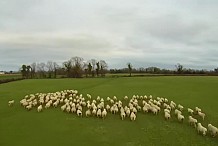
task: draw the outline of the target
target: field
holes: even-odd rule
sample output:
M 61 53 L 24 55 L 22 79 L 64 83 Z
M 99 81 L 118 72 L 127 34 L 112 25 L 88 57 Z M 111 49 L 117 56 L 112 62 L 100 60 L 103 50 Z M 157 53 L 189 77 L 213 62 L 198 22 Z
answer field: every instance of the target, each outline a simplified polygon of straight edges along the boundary
M 33 93 L 42 92 L 46 93 L 59 91 L 67 89 L 76 89 L 85 96 L 88 93 L 95 97 L 100 96 L 105 98 L 109 96 L 111 97 L 115 95 L 122 100 L 125 95 L 130 97 L 133 95 L 149 95 L 165 97 L 178 103 L 182 104 L 185 108 L 189 107 L 193 108 L 196 106 L 200 107 L 206 113 L 206 117 L 205 121 L 199 120 L 205 127 L 209 123 L 218 126 L 218 94 L 217 90 L 218 82 L 218 77 L 172 77 L 142 77 L 108 78 L 68 79 L 49 79 L 23 80 L 4 84 L 0 84 L 0 146 L 23 146 L 36 145 L 45 146 L 51 145 L 53 146 L 66 145 L 94 146 L 99 145 L 104 146 L 121 146 L 168 145 L 185 146 L 189 145 L 194 146 L 218 146 L 218 137 L 214 138 L 208 135 L 204 137 L 198 134 L 196 130 L 187 124 L 187 111 L 183 112 L 186 118 L 184 123 L 179 123 L 174 116 L 170 121 L 164 121 L 163 112 L 156 116 L 150 114 L 138 113 L 136 121 L 132 122 L 127 117 L 123 122 L 118 115 L 108 114 L 105 120 L 99 119 L 95 117 L 78 117 L 74 114 L 63 113 L 60 108 L 51 108 L 39 113 L 35 109 L 28 111 L 21 107 L 19 102 L 25 95 Z M 14 107 L 8 107 L 7 102 L 12 99 L 16 100 Z
M 0 76 L 0 80 L 5 79 L 9 79 L 14 78 L 14 79 L 18 78 L 22 78 L 22 75 L 20 74 L 1 74 Z

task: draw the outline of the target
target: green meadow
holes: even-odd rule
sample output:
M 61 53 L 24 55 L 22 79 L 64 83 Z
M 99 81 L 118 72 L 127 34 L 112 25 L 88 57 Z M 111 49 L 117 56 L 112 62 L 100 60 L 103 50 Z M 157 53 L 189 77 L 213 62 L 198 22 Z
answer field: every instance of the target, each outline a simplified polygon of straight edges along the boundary
M 154 146 L 204 146 L 218 146 L 218 137 L 212 138 L 208 133 L 205 137 L 197 133 L 196 129 L 188 124 L 188 117 L 187 108 L 200 107 L 206 115 L 205 121 L 196 116 L 199 122 L 206 127 L 210 123 L 218 127 L 218 77 L 182 76 L 163 76 L 161 77 L 120 77 L 114 78 L 110 77 L 102 78 L 62 79 L 30 79 L 1 84 L 0 85 L 0 146 L 61 146 L 59 145 L 67 146 L 71 145 L 76 146 Z M 173 100 L 176 103 L 184 106 L 183 112 L 185 119 L 183 123 L 178 122 L 178 121 L 172 112 L 172 117 L 168 122 L 164 118 L 163 110 L 157 116 L 150 113 L 139 112 L 135 121 L 130 121 L 128 116 L 122 121 L 119 114 L 114 115 L 108 112 L 107 116 L 104 120 L 96 117 L 86 117 L 83 110 L 83 118 L 79 117 L 75 114 L 60 111 L 60 106 L 56 108 L 43 109 L 39 114 L 35 108 L 27 112 L 18 102 L 26 95 L 33 94 L 41 92 L 46 93 L 60 91 L 66 89 L 75 89 L 85 96 L 87 93 L 91 94 L 93 99 L 99 96 L 104 98 L 116 96 L 123 101 L 124 96 L 132 97 L 134 95 L 151 95 L 154 97 L 166 97 L 169 101 Z M 15 100 L 15 104 L 11 107 L 8 106 L 8 100 Z M 124 105 L 128 103 L 123 102 Z

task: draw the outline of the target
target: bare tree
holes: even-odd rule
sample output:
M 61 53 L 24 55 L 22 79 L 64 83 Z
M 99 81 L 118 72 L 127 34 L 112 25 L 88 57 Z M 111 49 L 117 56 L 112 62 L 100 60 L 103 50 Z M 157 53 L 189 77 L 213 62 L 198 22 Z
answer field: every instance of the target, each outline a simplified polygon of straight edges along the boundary
M 178 74 L 179 72 L 179 74 L 183 72 L 183 65 L 182 65 L 178 63 L 179 64 L 175 65 L 177 72 Z
M 131 63 L 127 63 L 129 72 L 130 73 L 130 77 L 131 77 L 132 69 L 132 64 Z
M 72 64 L 71 60 L 70 60 L 63 62 L 63 67 L 66 71 L 67 75 L 67 77 L 71 77 L 72 76 L 71 73 L 72 68 Z
M 46 64 L 42 62 L 43 63 L 37 63 L 37 71 L 39 74 L 40 79 L 41 78 L 45 78 L 46 77 L 45 70 Z
M 91 59 L 90 61 L 92 65 L 92 75 L 94 78 L 95 74 L 95 66 L 97 61 L 95 59 Z
M 71 61 L 73 65 L 72 64 L 73 68 L 72 67 L 73 71 L 72 69 L 73 72 L 73 77 L 77 78 L 82 77 L 82 73 L 83 63 L 83 58 L 76 56 L 77 57 L 73 57 L 72 56 Z
M 48 70 L 48 77 L 51 78 L 52 77 L 52 73 L 54 70 L 53 62 L 52 61 L 48 61 L 46 65 L 46 66 Z
M 31 78 L 34 78 L 36 74 L 36 66 L 37 66 L 35 62 L 30 65 L 32 69 L 31 72 Z
M 106 62 L 104 60 L 100 60 L 99 65 L 100 63 L 100 70 L 101 76 L 105 76 L 106 71 L 108 66 Z

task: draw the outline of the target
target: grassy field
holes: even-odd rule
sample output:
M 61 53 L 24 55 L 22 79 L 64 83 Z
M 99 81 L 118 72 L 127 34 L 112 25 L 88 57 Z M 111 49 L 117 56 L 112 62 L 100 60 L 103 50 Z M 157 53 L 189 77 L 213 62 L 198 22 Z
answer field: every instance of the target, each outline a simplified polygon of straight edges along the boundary
M 154 77 L 116 78 L 62 79 L 48 79 L 26 80 L 18 81 L 4 84 L 0 84 L 0 146 L 24 146 L 35 145 L 46 146 L 50 145 L 55 146 L 64 145 L 97 146 L 95 145 L 108 146 L 142 146 L 146 145 L 150 146 L 154 145 L 193 146 L 218 146 L 218 137 L 213 138 L 208 135 L 204 137 L 197 134 L 196 130 L 188 125 L 187 120 L 187 111 L 183 112 L 186 118 L 184 123 L 179 123 L 174 117 L 169 121 L 165 121 L 162 112 L 156 116 L 150 114 L 138 113 L 136 121 L 132 122 L 127 117 L 123 122 L 118 115 L 108 114 L 105 120 L 99 119 L 95 117 L 83 118 L 78 117 L 74 114 L 70 114 L 61 112 L 60 108 L 51 108 L 39 113 L 35 110 L 27 111 L 19 105 L 19 100 L 28 94 L 40 92 L 54 92 L 66 89 L 76 89 L 84 95 L 88 93 L 94 97 L 99 96 L 104 97 L 116 95 L 118 98 L 122 98 L 126 95 L 130 97 L 133 95 L 149 95 L 165 97 L 178 103 L 182 104 L 185 108 L 189 107 L 193 108 L 196 106 L 200 107 L 206 113 L 206 117 L 205 121 L 199 120 L 205 126 L 209 123 L 218 126 L 218 94 L 217 90 L 218 84 L 218 77 L 185 77 Z M 17 103 L 12 107 L 8 107 L 7 102 L 12 99 Z
M 22 75 L 20 74 L 3 74 L 1 75 L 0 76 L 0 80 L 3 79 L 7 79 L 16 78 L 14 79 L 18 78 L 22 78 Z

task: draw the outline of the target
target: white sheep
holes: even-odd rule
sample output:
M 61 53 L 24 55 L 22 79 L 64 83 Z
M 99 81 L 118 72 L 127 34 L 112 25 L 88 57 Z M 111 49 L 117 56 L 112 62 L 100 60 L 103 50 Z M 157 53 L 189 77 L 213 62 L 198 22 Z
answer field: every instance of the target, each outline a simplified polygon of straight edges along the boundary
M 165 114 L 166 112 L 170 114 L 170 110 L 168 109 L 164 109 Z
M 8 106 L 13 106 L 14 102 L 14 100 L 10 100 L 9 102 L 8 100 Z
M 194 125 L 195 128 L 197 124 L 197 119 L 196 119 L 191 116 L 189 116 L 188 121 L 190 125 Z
M 184 116 L 180 114 L 178 114 L 177 117 L 179 121 L 183 122 L 184 118 Z
M 104 119 L 106 117 L 107 113 L 106 109 L 105 108 L 102 112 L 102 118 Z
M 181 114 L 181 113 L 182 112 L 177 109 L 175 109 L 175 115 L 178 116 L 176 115 Z
M 183 111 L 184 106 L 183 108 L 183 106 L 179 104 L 178 107 L 179 110 L 182 111 Z
M 198 113 L 202 111 L 201 110 L 199 107 L 195 107 L 195 111 Z
M 82 117 L 82 111 L 78 110 L 77 111 L 77 115 Z
M 218 133 L 218 128 L 212 125 L 213 124 L 208 124 L 208 132 L 210 132 L 210 133 L 214 138 Z
M 170 113 L 166 112 L 163 114 L 165 115 L 165 119 L 168 120 L 171 118 Z
M 97 112 L 96 109 L 93 109 L 92 111 L 92 115 L 94 115 L 95 116 Z
M 87 117 L 91 115 L 91 113 L 90 109 L 88 109 L 85 114 L 86 114 L 86 118 Z
M 200 124 L 202 123 L 198 123 L 197 126 L 197 131 L 198 133 L 202 133 L 204 137 L 206 135 L 207 131 L 207 129 Z
M 191 109 L 191 108 L 186 109 L 188 110 L 188 114 L 189 112 L 192 116 L 194 111 Z
M 126 115 L 124 111 L 122 111 L 120 115 L 122 120 L 124 119 Z
M 98 109 L 97 112 L 97 117 L 101 117 L 101 109 Z
M 135 121 L 136 120 L 136 116 L 133 111 L 132 113 L 131 111 L 130 120 L 133 121 L 134 120 Z
M 124 100 L 128 100 L 128 96 L 124 96 Z
M 125 111 L 127 116 L 130 116 L 131 111 L 130 110 L 128 107 L 126 111 Z
M 42 105 L 41 105 L 37 107 L 37 111 L 40 112 L 42 111 Z
M 205 113 L 203 113 L 199 111 L 198 114 L 201 118 L 202 116 L 203 121 L 205 117 Z

